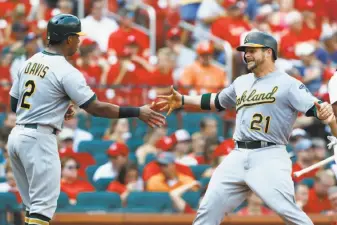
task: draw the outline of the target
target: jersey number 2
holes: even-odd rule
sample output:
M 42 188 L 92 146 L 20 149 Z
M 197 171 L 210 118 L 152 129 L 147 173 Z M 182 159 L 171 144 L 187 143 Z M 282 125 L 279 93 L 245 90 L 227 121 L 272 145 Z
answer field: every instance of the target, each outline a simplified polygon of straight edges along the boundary
M 31 96 L 35 91 L 35 82 L 33 80 L 29 80 L 25 83 L 25 87 L 28 89 L 24 92 L 21 104 L 21 107 L 25 109 L 30 109 L 31 105 L 29 103 L 25 102 L 25 100 L 26 98 Z
M 262 114 L 258 113 L 257 113 L 253 115 L 252 120 L 250 127 L 250 129 L 258 131 L 260 131 L 262 130 L 261 123 L 263 122 L 264 116 Z M 271 117 L 270 116 L 266 116 L 268 117 L 265 117 L 266 122 L 265 125 L 264 132 L 267 133 L 268 133 L 269 128 L 270 124 Z

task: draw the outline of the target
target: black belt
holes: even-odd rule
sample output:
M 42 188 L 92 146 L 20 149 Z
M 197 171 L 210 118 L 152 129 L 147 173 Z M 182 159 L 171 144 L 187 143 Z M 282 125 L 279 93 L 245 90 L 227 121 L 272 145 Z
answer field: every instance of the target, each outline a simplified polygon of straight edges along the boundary
M 254 149 L 267 147 L 270 146 L 276 145 L 275 143 L 259 141 L 248 141 L 244 142 L 240 141 L 237 141 L 238 148 Z
M 38 124 L 27 124 L 23 125 L 25 128 L 37 129 L 38 128 Z M 53 130 L 53 134 L 56 135 L 57 134 L 57 130 L 55 127 Z

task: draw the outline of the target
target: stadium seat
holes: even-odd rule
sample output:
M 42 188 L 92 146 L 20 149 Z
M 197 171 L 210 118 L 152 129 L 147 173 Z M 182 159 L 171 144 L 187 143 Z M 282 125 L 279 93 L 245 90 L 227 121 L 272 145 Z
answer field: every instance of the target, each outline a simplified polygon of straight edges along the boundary
M 105 191 L 110 183 L 115 179 L 109 178 L 102 178 L 100 179 L 96 180 L 98 181 L 93 181 L 93 185 L 97 191 Z
M 0 183 L 6 182 L 6 177 L 0 177 Z
M 315 180 L 312 178 L 305 178 L 299 183 L 301 183 L 309 187 L 310 188 L 312 188 L 314 184 Z
M 206 169 L 210 168 L 210 165 L 205 164 L 203 165 L 202 164 L 198 165 L 190 166 L 191 169 L 196 180 L 200 180 L 202 176 L 202 175 L 205 171 Z
M 89 182 L 92 184 L 94 184 L 93 179 L 93 177 L 96 171 L 99 166 L 97 165 L 91 165 L 93 166 L 89 166 L 86 170 L 87 177 Z
M 152 153 L 148 153 L 146 156 L 145 161 L 145 165 L 155 160 L 156 160 L 156 155 Z
M 182 197 L 193 209 L 197 209 L 199 205 L 200 194 L 202 194 L 198 191 L 196 192 L 185 192 Z
M 111 120 L 107 118 L 106 118 L 91 116 L 90 119 L 91 126 L 89 127 L 94 128 L 95 128 L 99 127 L 104 129 L 104 130 L 110 126 L 110 122 Z
M 96 161 L 96 165 L 102 165 L 108 162 L 109 158 L 108 157 L 105 153 L 98 153 L 100 154 L 95 154 L 94 157 Z
M 128 142 L 126 143 L 128 147 L 131 152 L 135 152 L 139 146 L 143 145 L 144 144 L 143 137 L 139 137 L 135 136 L 136 137 L 132 137 L 126 141 Z
M 201 184 L 202 188 L 208 187 L 206 186 L 209 184 L 210 178 L 208 177 L 204 177 L 199 180 Z
M 4 193 L 0 193 L 0 224 L 7 224 L 7 216 L 6 212 L 17 212 L 21 210 L 21 208 L 19 204 L 18 205 L 16 197 L 13 193 L 9 193 L 8 192 Z
M 6 114 L 4 113 L 0 113 L 0 125 L 2 128 L 5 118 L 6 118 Z
M 164 192 L 131 192 L 128 197 L 127 200 L 127 204 L 126 208 L 135 210 L 136 209 L 141 209 L 158 210 L 158 212 L 172 212 L 172 203 L 168 193 Z
M 91 127 L 89 130 L 89 131 L 93 136 L 94 140 L 101 140 L 103 137 L 106 130 L 106 128 L 102 127 Z
M 84 141 L 80 142 L 78 149 L 78 152 L 87 152 L 94 156 L 96 154 L 101 153 L 105 153 L 109 147 L 113 142 L 113 141 L 94 140 L 93 140 L 91 141 Z
M 167 117 L 166 118 L 166 122 L 168 129 L 168 130 L 173 131 L 177 130 L 179 126 L 178 125 L 179 120 L 178 122 L 178 120 L 177 113 L 172 113 Z M 170 135 L 170 132 L 169 133 Z
M 77 114 L 78 124 L 78 128 L 85 130 L 88 130 L 87 122 L 88 120 L 88 115 L 87 115 L 83 113 L 79 113 Z
M 57 211 L 60 212 L 65 212 L 67 211 L 69 206 L 70 206 L 69 201 L 69 199 L 66 193 L 62 192 L 61 191 L 57 202 Z
M 119 195 L 115 193 L 109 192 L 86 192 L 78 194 L 77 199 L 77 204 L 71 208 L 71 211 L 80 212 L 101 211 L 106 212 L 110 212 L 115 210 L 121 208 L 121 200 Z

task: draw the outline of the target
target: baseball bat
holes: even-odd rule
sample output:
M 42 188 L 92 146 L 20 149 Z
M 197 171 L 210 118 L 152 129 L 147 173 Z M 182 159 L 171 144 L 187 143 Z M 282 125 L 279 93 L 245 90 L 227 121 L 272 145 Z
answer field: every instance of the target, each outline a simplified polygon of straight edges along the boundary
M 329 157 L 323 160 L 308 167 L 299 171 L 295 172 L 294 175 L 296 177 L 298 177 L 313 170 L 317 168 L 325 165 L 329 163 L 330 162 L 334 161 L 334 156 L 330 156 L 332 157 Z

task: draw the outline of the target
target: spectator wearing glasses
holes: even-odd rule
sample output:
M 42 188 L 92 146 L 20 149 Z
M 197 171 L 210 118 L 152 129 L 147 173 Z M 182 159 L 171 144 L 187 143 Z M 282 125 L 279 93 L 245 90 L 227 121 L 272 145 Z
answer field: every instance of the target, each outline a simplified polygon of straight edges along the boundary
M 79 193 L 84 192 L 91 192 L 95 191 L 94 187 L 87 181 L 78 179 L 78 170 L 80 165 L 77 162 L 74 158 L 69 157 L 67 158 L 63 158 L 61 162 L 61 191 L 66 193 L 68 195 L 70 204 L 76 204 L 76 198 Z

